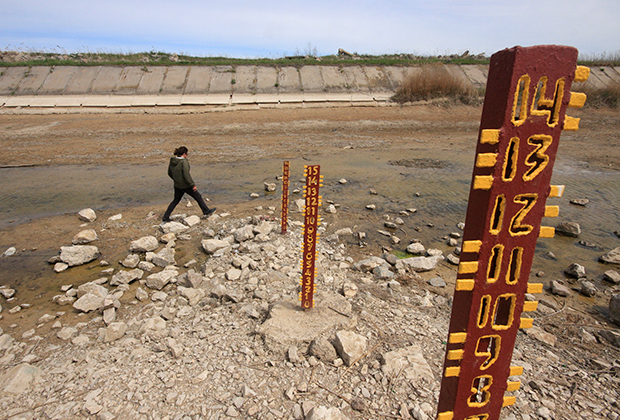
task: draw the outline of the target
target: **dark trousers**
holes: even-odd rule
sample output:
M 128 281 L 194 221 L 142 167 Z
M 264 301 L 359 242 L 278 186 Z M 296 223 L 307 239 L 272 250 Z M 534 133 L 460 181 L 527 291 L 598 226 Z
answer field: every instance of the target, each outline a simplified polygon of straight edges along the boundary
M 209 209 L 205 203 L 201 195 L 198 191 L 194 191 L 193 188 L 179 189 L 175 187 L 174 190 L 174 198 L 172 202 L 171 202 L 162 218 L 164 220 L 168 220 L 171 214 L 175 208 L 181 200 L 184 194 L 188 194 L 189 195 L 196 200 L 204 215 L 208 213 Z

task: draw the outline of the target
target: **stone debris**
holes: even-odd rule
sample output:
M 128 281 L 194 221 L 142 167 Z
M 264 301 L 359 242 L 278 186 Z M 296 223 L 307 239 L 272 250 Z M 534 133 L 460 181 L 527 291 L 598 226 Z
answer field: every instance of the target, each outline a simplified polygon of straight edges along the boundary
M 78 212 L 78 216 L 80 220 L 91 223 L 95 221 L 97 218 L 95 211 L 89 208 L 87 208 Z
M 96 246 L 84 245 L 76 245 L 72 246 L 62 246 L 60 249 L 60 258 L 62 262 L 66 263 L 69 267 L 83 265 L 100 257 L 100 251 Z
M 348 227 L 326 231 L 318 243 L 315 308 L 302 311 L 299 300 L 301 226 L 292 222 L 287 236 L 276 233 L 277 223 L 264 215 L 239 219 L 219 217 L 195 225 L 184 215 L 143 233 L 149 235 L 126 243 L 119 265 L 89 267 L 84 281 L 67 277 L 52 301 L 74 307 L 40 316 L 35 327 L 17 334 L 0 330 L 0 409 L 14 418 L 183 419 L 263 418 L 268 419 L 324 419 L 435 418 L 450 312 L 454 278 L 439 276 L 438 266 L 456 273 L 457 267 L 446 263 L 459 254 L 430 249 L 415 241 L 410 244 L 412 257 L 400 259 L 388 247 L 378 256 L 351 257 L 349 248 L 366 238 Z M 531 315 L 536 325 L 518 336 L 512 364 L 525 367 L 515 405 L 502 410 L 505 419 L 570 418 L 620 418 L 618 382 L 620 341 L 618 328 L 568 307 L 568 300 L 548 293 Z M 585 269 L 572 280 L 550 282 L 550 292 L 610 297 L 608 319 L 620 325 L 620 293 L 610 293 L 619 274 L 609 269 L 604 275 L 609 289 L 600 289 L 600 279 L 586 279 Z M 21 297 L 14 290 L 2 286 L 0 292 L 6 300 Z M 27 312 L 28 303 L 17 301 L 10 306 Z M 71 265 L 60 258 L 52 264 Z M 449 238 L 459 240 L 459 233 L 450 233 Z M 392 218 L 397 229 L 401 225 L 397 217 Z

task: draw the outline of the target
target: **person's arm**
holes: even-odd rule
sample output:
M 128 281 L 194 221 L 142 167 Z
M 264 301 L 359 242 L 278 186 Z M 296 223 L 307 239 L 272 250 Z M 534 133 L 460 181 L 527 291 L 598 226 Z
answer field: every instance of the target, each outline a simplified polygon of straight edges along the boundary
M 195 183 L 192 178 L 190 172 L 190 167 L 189 162 L 185 159 L 183 162 L 183 175 L 184 179 L 188 184 L 192 186 L 191 188 L 195 191 L 197 190 Z

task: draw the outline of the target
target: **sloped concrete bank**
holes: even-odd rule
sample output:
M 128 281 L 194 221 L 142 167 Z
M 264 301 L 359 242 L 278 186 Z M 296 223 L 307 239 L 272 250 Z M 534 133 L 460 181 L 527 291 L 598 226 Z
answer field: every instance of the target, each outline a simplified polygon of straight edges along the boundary
M 407 77 L 419 71 L 420 67 L 376 66 L 306 66 L 302 67 L 234 66 L 104 66 L 83 67 L 62 66 L 35 66 L 31 67 L 0 67 L 0 107 L 8 109 L 32 108 L 107 108 L 246 105 L 271 106 L 295 104 L 385 105 Z M 486 84 L 488 65 L 444 65 L 450 73 L 476 88 L 483 88 Z M 615 67 L 592 67 L 589 83 L 595 86 L 603 86 L 620 82 L 620 69 Z

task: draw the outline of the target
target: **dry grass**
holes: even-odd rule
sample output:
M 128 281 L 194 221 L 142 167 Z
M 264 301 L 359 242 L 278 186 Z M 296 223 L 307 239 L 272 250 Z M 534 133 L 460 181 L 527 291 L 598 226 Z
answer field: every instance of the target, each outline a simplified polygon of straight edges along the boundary
M 392 99 L 398 103 L 402 103 L 434 99 L 439 98 L 446 98 L 469 104 L 479 101 L 481 94 L 468 83 L 450 74 L 446 68 L 441 64 L 422 65 L 419 71 L 415 72 L 405 80 Z
M 588 83 L 580 84 L 573 85 L 572 90 L 585 93 L 588 96 L 585 104 L 586 107 L 599 108 L 605 107 L 614 108 L 620 107 L 620 83 L 614 83 L 604 87 L 595 87 Z

